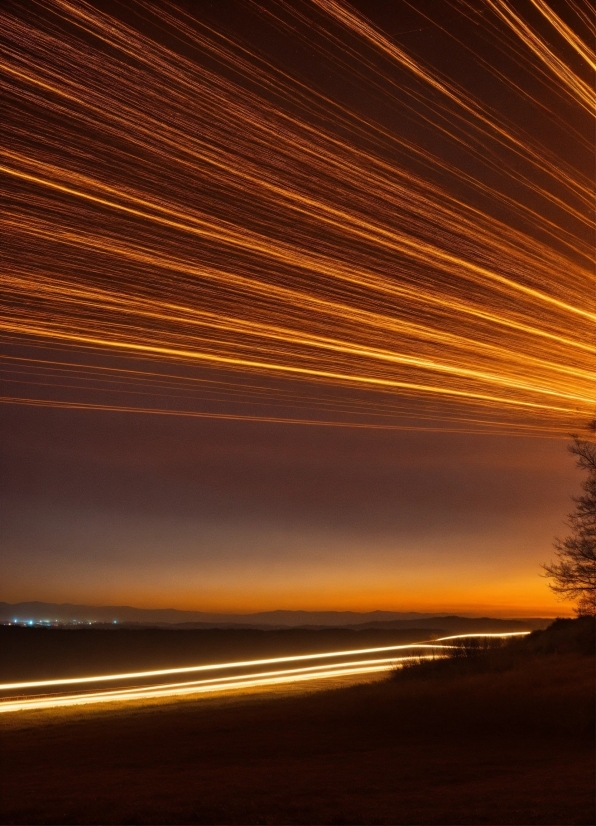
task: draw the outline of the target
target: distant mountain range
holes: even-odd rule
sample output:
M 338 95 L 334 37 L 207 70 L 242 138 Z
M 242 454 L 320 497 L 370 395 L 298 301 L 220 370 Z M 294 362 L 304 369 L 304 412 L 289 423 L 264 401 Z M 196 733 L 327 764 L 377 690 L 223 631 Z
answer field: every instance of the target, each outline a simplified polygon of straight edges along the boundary
M 332 611 L 315 612 L 281 610 L 248 614 L 222 614 L 170 609 L 144 609 L 125 606 L 93 606 L 36 602 L 24 602 L 13 604 L 0 601 L 0 622 L 51 621 L 65 623 L 79 622 L 84 623 L 152 625 L 201 628 L 244 627 L 257 628 L 334 627 L 394 629 L 403 628 L 424 628 L 456 630 L 467 630 L 482 626 L 482 630 L 532 630 L 546 627 L 552 620 L 543 618 L 503 619 L 449 616 L 428 613 L 377 611 L 368 612 Z

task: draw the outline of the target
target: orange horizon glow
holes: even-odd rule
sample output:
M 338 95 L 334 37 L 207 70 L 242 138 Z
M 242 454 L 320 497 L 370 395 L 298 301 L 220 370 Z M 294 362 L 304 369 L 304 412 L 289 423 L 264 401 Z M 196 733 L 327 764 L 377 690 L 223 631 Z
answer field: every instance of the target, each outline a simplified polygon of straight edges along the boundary
M 110 600 L 87 601 L 72 595 L 16 595 L 5 601 L 15 604 L 23 602 L 45 602 L 59 605 L 64 604 L 83 605 L 90 608 L 128 608 L 151 611 L 168 610 L 225 615 L 230 614 L 249 617 L 254 614 L 280 611 L 317 613 L 332 612 L 350 612 L 366 614 L 377 611 L 384 612 L 432 614 L 520 619 L 534 617 L 546 618 L 569 617 L 574 615 L 573 602 L 559 600 L 547 593 L 542 601 L 526 601 L 504 597 L 503 602 L 491 601 L 484 602 L 473 598 L 450 601 L 448 597 L 434 601 L 424 600 L 367 599 L 365 595 L 352 593 L 325 600 L 315 597 L 309 599 L 307 595 L 290 600 L 281 601 L 273 596 L 247 603 L 246 598 L 239 600 L 196 601 L 172 599 L 166 602 L 158 597 L 137 600 L 120 597 Z

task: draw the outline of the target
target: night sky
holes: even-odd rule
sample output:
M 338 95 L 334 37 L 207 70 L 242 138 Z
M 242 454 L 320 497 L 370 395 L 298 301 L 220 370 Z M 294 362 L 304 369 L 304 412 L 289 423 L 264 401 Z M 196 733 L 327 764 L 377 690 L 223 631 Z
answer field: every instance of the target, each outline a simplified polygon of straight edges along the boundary
M 239 612 L 275 609 L 413 610 L 518 616 L 567 614 L 571 606 L 556 602 L 541 574 L 580 483 L 565 441 L 594 415 L 593 142 L 593 19 L 585 2 L 427 0 L 343 3 L 334 0 L 194 3 L 84 2 L 7 3 L 2 10 L 2 94 L 6 113 L 1 168 L 4 195 L 2 307 L 2 598 Z

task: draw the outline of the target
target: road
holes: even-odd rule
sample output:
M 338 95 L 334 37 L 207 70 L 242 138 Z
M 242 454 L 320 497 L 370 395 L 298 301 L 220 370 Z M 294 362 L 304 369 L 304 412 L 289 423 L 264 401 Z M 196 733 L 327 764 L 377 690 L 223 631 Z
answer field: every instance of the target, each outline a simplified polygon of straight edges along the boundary
M 0 684 L 0 713 L 21 712 L 45 709 L 158 700 L 264 688 L 271 688 L 346 678 L 362 679 L 398 668 L 414 661 L 448 656 L 459 640 L 467 638 L 506 638 L 526 635 L 531 632 L 511 632 L 496 634 L 473 634 L 455 635 L 413 644 L 333 651 L 322 653 L 198 665 L 179 668 L 96 675 L 72 678 L 18 682 Z

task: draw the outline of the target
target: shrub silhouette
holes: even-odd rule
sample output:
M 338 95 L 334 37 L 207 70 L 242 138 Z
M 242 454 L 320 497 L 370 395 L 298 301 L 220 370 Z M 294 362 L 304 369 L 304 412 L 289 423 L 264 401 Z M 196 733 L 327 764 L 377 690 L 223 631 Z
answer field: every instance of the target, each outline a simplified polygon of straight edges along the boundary
M 413 660 L 393 672 L 393 679 L 456 678 L 466 674 L 475 674 L 493 671 L 499 672 L 522 666 L 528 659 L 550 655 L 596 655 L 596 624 L 591 616 L 583 616 L 575 619 L 557 619 L 545 630 L 533 632 L 522 638 L 472 637 L 449 641 L 450 648 L 430 659 Z

